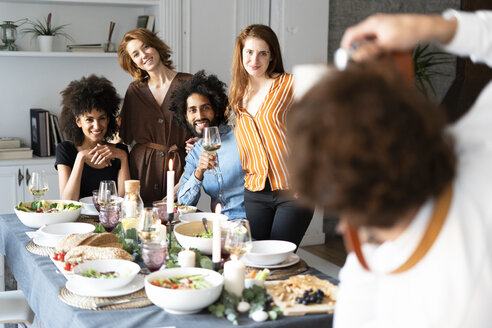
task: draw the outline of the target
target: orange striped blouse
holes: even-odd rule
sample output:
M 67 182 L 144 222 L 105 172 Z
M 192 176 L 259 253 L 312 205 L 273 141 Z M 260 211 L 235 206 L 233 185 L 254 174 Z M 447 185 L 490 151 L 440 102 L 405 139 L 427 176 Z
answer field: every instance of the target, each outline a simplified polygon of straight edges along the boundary
M 289 190 L 289 185 L 286 160 L 288 153 L 285 125 L 287 111 L 293 101 L 294 87 L 294 79 L 292 75 L 285 73 L 276 78 L 263 102 L 254 117 L 249 114 L 246 109 L 240 107 L 235 130 L 235 136 L 237 141 L 242 167 L 245 172 L 245 188 L 251 191 L 259 191 L 264 189 L 267 176 L 273 190 Z

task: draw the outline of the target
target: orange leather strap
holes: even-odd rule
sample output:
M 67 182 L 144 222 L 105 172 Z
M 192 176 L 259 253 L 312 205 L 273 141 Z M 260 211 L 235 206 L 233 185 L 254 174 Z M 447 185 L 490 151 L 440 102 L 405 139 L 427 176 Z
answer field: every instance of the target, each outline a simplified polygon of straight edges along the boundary
M 427 253 L 435 241 L 441 230 L 447 216 L 450 206 L 453 192 L 452 185 L 448 185 L 440 195 L 435 203 L 433 213 L 425 232 L 415 250 L 406 261 L 399 267 L 391 272 L 391 274 L 401 273 L 407 271 L 417 264 Z M 349 225 L 348 226 L 344 234 L 344 239 L 348 247 L 348 251 L 354 251 L 362 267 L 369 271 L 370 271 L 361 249 L 361 245 L 357 230 Z

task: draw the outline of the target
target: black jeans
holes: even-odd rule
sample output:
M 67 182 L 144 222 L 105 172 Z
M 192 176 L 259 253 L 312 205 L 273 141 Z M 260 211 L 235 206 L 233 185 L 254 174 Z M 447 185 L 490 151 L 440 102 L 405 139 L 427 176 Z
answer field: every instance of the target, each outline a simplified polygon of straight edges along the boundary
M 314 210 L 309 208 L 301 207 L 294 198 L 290 196 L 284 191 L 271 191 L 268 179 L 264 190 L 255 192 L 245 189 L 244 194 L 244 200 L 247 219 L 249 220 L 252 237 L 257 240 L 284 240 L 294 242 L 298 247 L 311 221 Z

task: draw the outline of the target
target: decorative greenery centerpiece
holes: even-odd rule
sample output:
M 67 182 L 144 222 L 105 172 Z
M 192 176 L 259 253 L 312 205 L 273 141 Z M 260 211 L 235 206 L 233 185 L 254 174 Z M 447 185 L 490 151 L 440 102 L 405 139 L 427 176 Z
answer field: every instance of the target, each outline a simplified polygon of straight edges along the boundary
M 74 40 L 65 31 L 64 33 L 64 29 L 68 24 L 57 26 L 52 26 L 52 13 L 49 13 L 47 17 L 44 18 L 44 21 L 38 20 L 34 21 L 28 20 L 28 23 L 32 26 L 21 30 L 25 33 L 32 34 L 34 38 L 40 36 L 55 36 L 60 35 L 70 40 Z

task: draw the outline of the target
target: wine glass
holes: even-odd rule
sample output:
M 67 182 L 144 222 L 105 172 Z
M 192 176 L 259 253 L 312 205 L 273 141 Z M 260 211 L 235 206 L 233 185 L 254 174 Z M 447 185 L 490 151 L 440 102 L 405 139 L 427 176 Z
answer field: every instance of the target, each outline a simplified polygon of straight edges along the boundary
M 203 136 L 202 145 L 205 150 L 210 154 L 216 154 L 216 153 L 221 147 L 221 141 L 219 132 L 218 127 L 214 126 L 212 127 L 205 127 L 203 131 Z M 221 173 L 219 169 L 212 168 L 212 169 L 209 174 L 214 174 Z M 218 164 L 218 157 L 216 157 L 216 160 Z
M 100 206 L 100 207 L 108 205 L 116 205 L 117 203 L 118 197 L 116 185 L 115 181 L 111 180 L 104 180 L 100 182 L 98 196 L 97 200 Z
M 235 255 L 238 259 L 245 255 L 245 254 L 251 250 L 252 246 L 252 241 L 249 223 L 248 219 L 237 219 L 229 221 L 229 226 L 225 240 L 225 248 L 231 255 Z
M 33 172 L 29 181 L 29 191 L 33 196 L 36 201 L 37 201 L 48 192 L 49 188 L 46 173 L 43 171 L 39 172 Z

